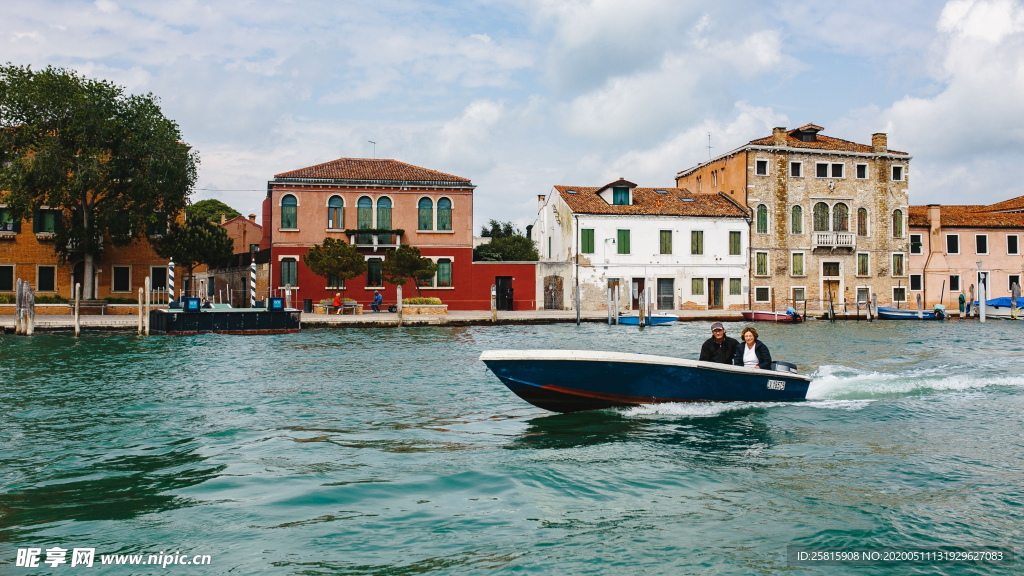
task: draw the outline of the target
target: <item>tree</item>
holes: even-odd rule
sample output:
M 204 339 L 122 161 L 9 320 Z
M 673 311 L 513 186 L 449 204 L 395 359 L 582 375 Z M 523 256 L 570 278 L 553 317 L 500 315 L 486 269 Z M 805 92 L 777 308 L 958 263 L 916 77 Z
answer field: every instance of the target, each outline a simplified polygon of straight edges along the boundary
M 533 241 L 525 237 L 519 229 L 511 222 L 500 222 L 492 219 L 486 226 L 481 227 L 481 236 L 492 238 L 490 242 L 479 246 L 474 249 L 474 261 L 539 261 L 539 255 Z
M 6 203 L 16 221 L 35 216 L 43 205 L 54 211 L 54 247 L 61 263 L 81 257 L 84 261 L 85 294 L 92 294 L 95 264 L 100 255 L 105 235 L 114 245 L 123 245 L 151 234 L 165 231 L 156 227 L 183 211 L 197 177 L 198 155 L 184 141 L 176 123 L 164 117 L 154 95 L 125 95 L 123 88 L 106 81 L 83 78 L 72 71 L 49 67 L 40 71 L 9 64 L 0 68 L 0 203 Z
M 496 239 L 505 238 L 517 235 L 522 236 L 522 232 L 511 222 L 501 222 L 491 219 L 487 225 L 481 227 L 481 236 Z
M 422 257 L 419 248 L 406 244 L 401 244 L 397 250 L 388 250 L 382 266 L 383 279 L 394 285 L 404 285 L 408 279 L 412 278 L 417 289 L 417 293 L 422 296 L 416 279 L 424 279 L 433 277 L 437 270 L 437 266 L 431 259 Z
M 228 220 L 243 215 L 220 200 L 213 199 L 204 199 L 193 204 L 186 209 L 186 213 L 200 215 L 218 224 L 221 222 L 221 214 L 223 213 Z
M 164 258 L 169 258 L 187 271 L 183 277 L 192 278 L 194 266 L 204 264 L 212 268 L 224 266 L 232 260 L 234 247 L 233 242 L 223 227 L 201 216 L 192 214 L 186 217 L 184 224 L 175 221 L 171 224 L 167 233 L 161 238 L 154 239 L 153 244 L 157 254 Z
M 313 245 L 301 259 L 314 274 L 328 279 L 333 277 L 343 281 L 355 278 L 365 273 L 367 268 L 364 256 L 358 252 L 356 248 L 342 240 L 328 237 L 324 239 L 323 244 Z

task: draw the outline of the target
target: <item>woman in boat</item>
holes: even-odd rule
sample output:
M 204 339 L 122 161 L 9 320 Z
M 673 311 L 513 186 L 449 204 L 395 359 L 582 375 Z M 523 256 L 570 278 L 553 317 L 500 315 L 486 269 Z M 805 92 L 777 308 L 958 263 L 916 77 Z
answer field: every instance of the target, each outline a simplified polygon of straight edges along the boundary
M 748 326 L 742 330 L 741 335 L 743 341 L 736 351 L 733 362 L 734 365 L 758 369 L 771 369 L 771 357 L 767 346 L 758 340 L 758 334 L 755 328 Z

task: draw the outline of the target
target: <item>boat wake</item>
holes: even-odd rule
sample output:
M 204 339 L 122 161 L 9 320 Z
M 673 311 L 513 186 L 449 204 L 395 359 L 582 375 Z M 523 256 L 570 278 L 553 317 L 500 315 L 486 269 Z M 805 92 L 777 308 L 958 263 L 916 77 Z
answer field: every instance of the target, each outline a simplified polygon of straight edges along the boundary
M 1024 386 L 1024 376 L 1006 376 L 1002 374 L 987 377 L 978 369 L 967 370 L 950 366 L 939 366 L 894 372 L 869 371 L 845 366 L 823 365 L 815 372 L 807 394 L 807 400 L 832 400 L 873 399 L 931 392 L 958 391 L 977 389 L 993 386 Z
M 697 402 L 652 404 L 618 409 L 623 416 L 630 417 L 660 416 L 707 417 L 713 417 L 732 412 L 794 406 L 818 408 L 822 409 L 859 410 L 869 405 L 873 400 L 865 399 L 863 400 L 812 400 L 797 403 L 789 402 Z

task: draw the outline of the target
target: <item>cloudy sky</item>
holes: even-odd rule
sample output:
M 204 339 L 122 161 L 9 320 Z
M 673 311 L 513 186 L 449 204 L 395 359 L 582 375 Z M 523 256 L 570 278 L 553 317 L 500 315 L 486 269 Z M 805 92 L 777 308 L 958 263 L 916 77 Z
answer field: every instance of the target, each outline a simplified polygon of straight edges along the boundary
M 771 127 L 817 123 L 833 136 L 869 143 L 871 132 L 888 132 L 890 147 L 912 153 L 911 202 L 982 203 L 1024 194 L 1017 171 L 1024 163 L 1024 5 L 1010 1 L 826 1 L 552 0 L 347 1 L 225 0 L 220 2 L 5 0 L 0 21 L 0 62 L 71 67 L 88 76 L 113 80 L 133 92 L 154 92 L 203 159 L 195 199 L 217 197 L 244 213 L 258 213 L 268 179 L 280 172 L 337 158 L 373 156 L 395 159 L 467 177 L 476 184 L 476 226 L 492 218 L 527 224 L 535 218 L 536 198 L 556 184 L 599 185 L 621 176 L 645 186 L 671 186 L 675 172 L 708 158 L 708 132 L 714 155 L 770 133 Z

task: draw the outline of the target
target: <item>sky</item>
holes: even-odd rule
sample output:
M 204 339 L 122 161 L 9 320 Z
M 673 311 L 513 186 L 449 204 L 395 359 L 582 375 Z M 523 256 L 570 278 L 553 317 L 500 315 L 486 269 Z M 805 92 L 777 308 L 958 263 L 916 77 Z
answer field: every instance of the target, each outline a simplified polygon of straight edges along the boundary
M 771 133 L 771 127 L 819 124 L 827 135 L 869 144 L 872 132 L 887 132 L 890 148 L 914 155 L 908 172 L 911 203 L 989 203 L 1024 194 L 1017 168 L 1024 165 L 1024 4 L 1012 1 L 861 1 L 520 0 L 224 1 L 5 0 L 0 25 L 0 63 L 71 68 L 86 76 L 114 81 L 133 93 L 152 92 L 202 159 L 193 201 L 216 197 L 242 212 L 260 215 L 267 182 L 279 173 L 342 157 L 389 158 L 469 178 L 475 183 L 475 230 L 490 219 L 515 221 L 522 229 L 536 218 L 537 196 L 555 185 L 602 185 L 621 176 L 642 186 L 672 186 L 676 172 Z

